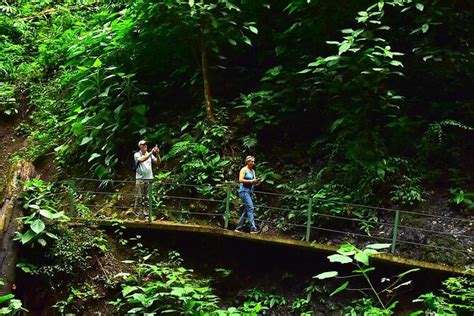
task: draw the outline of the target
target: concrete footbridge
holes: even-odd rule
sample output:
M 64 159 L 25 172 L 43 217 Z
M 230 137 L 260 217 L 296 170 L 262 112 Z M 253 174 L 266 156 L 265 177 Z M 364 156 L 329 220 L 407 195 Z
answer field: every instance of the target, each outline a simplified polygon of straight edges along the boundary
M 319 253 L 325 255 L 336 252 L 339 245 L 348 242 L 362 249 L 365 245 L 377 243 L 390 244 L 389 253 L 379 253 L 373 259 L 381 263 L 455 273 L 465 273 L 465 266 L 431 260 L 433 254 L 440 253 L 459 257 L 472 264 L 474 239 L 472 235 L 461 232 L 457 234 L 427 228 L 422 224 L 427 221 L 443 223 L 443 228 L 454 222 L 458 228 L 465 226 L 468 233 L 472 226 L 472 221 L 461 218 L 443 217 L 425 213 L 370 206 L 328 199 L 309 194 L 302 196 L 287 195 L 276 192 L 255 191 L 256 222 L 262 229 L 260 235 L 233 231 L 240 215 L 241 204 L 237 196 L 235 184 L 225 184 L 216 186 L 157 182 L 150 183 L 146 196 L 137 198 L 135 190 L 135 181 L 119 180 L 104 181 L 95 179 L 75 178 L 59 185 L 57 191 L 63 206 L 73 220 L 73 225 L 94 225 L 102 227 L 111 227 L 118 223 L 128 229 L 157 231 L 180 232 L 192 235 L 204 235 L 210 238 L 222 238 L 242 240 L 246 242 L 273 245 Z M 450 240 L 452 246 L 439 245 L 434 242 L 441 236 Z

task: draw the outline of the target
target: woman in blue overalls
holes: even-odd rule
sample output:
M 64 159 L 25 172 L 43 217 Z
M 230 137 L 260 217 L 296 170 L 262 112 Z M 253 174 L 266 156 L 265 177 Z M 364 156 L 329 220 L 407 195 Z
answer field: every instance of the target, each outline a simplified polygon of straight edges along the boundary
M 239 196 L 244 204 L 243 212 L 240 218 L 239 223 L 235 230 L 237 232 L 243 232 L 242 229 L 245 223 L 246 217 L 249 220 L 251 227 L 250 233 L 256 234 L 260 232 L 260 231 L 255 224 L 254 217 L 254 207 L 252 197 L 255 185 L 260 183 L 260 179 L 256 178 L 254 169 L 255 161 L 255 157 L 251 156 L 247 156 L 245 160 L 246 164 L 240 171 L 239 176 L 239 180 L 240 184 L 239 189 Z

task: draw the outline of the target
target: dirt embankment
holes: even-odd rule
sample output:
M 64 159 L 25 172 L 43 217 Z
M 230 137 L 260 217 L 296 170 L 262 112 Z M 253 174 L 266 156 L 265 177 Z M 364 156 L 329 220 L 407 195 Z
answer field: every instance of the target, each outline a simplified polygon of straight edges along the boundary
M 25 145 L 26 141 L 26 137 L 17 135 L 15 129 L 21 122 L 21 118 L 15 118 L 0 116 L 0 206 L 3 202 L 4 198 L 5 182 L 9 168 L 10 170 L 11 159 L 15 153 Z
M 23 213 L 21 208 L 16 201 L 16 197 L 21 190 L 21 185 L 22 181 L 27 181 L 34 176 L 34 166 L 30 163 L 24 160 L 19 160 L 14 166 L 12 158 L 15 153 L 25 145 L 26 138 L 16 135 L 15 130 L 22 120 L 18 118 L 8 118 L 0 117 L 0 276 L 5 283 L 0 289 L 0 294 L 9 293 L 14 287 L 17 256 L 18 247 L 12 239 L 15 232 L 21 224 L 14 220 Z

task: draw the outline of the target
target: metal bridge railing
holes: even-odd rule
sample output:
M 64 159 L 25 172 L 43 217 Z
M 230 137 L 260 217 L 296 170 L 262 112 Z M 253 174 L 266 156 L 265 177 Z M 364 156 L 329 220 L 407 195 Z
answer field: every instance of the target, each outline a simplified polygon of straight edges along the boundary
M 472 221 L 467 219 L 446 217 L 418 212 L 401 210 L 350 203 L 323 198 L 299 196 L 261 191 L 255 191 L 256 221 L 264 223 L 276 233 L 310 242 L 320 240 L 322 235 L 338 234 L 364 241 L 391 243 L 391 252 L 395 253 L 401 245 L 409 247 L 413 246 L 446 251 L 460 252 L 472 257 L 472 250 L 448 247 L 427 243 L 432 237 L 441 235 L 451 237 L 457 241 L 461 240 L 474 247 L 474 236 L 424 228 L 419 225 L 409 225 L 409 218 L 415 223 L 424 217 L 445 222 L 457 222 L 472 226 Z M 125 180 L 103 180 L 83 178 L 74 178 L 68 181 L 68 207 L 70 216 L 87 217 L 87 210 L 95 219 L 99 216 L 106 218 L 124 214 L 133 215 L 142 212 L 147 214 L 148 221 L 152 221 L 153 217 L 174 220 L 199 220 L 205 219 L 220 222 L 212 224 L 222 226 L 227 229 L 231 221 L 236 222 L 240 215 L 240 207 L 235 185 L 225 184 L 216 186 L 174 183 L 170 182 L 150 182 L 146 196 L 137 207 L 137 195 L 135 191 L 135 181 Z M 379 236 L 343 229 L 356 224 L 378 229 Z M 399 230 L 425 236 L 422 241 L 399 238 Z M 372 218 L 356 217 L 353 210 L 367 210 L 377 215 Z M 344 212 L 334 213 L 327 205 L 343 207 Z M 106 210 L 114 210 L 118 213 L 107 213 Z M 185 208 L 182 203 L 189 203 Z

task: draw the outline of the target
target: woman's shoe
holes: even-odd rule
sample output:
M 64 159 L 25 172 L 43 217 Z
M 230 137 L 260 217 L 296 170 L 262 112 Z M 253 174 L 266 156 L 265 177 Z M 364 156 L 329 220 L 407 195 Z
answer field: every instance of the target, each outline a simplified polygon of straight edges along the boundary
M 262 231 L 258 228 L 252 228 L 250 232 L 252 234 L 258 234 Z

